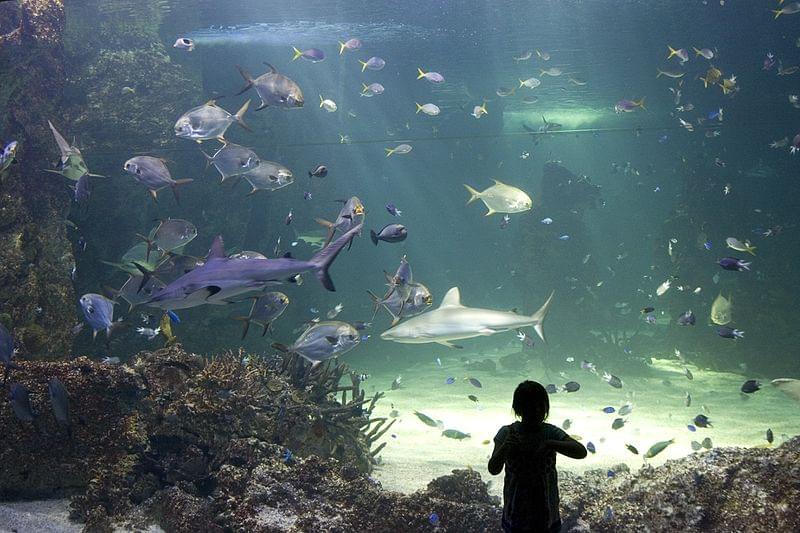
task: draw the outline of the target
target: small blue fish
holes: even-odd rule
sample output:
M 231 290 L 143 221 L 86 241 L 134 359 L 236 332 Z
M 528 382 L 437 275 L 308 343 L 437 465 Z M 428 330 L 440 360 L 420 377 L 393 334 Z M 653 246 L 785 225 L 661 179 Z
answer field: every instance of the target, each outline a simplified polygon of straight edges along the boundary
M 288 448 L 286 449 L 285 449 L 282 455 L 283 462 L 286 464 L 290 464 L 294 461 L 293 454 Z
M 449 385 L 454 383 L 455 382 L 455 378 L 453 377 L 448 377 L 445 381 L 445 383 Z
M 393 216 L 400 216 L 402 215 L 402 211 L 397 208 L 395 204 L 391 203 L 387 203 L 385 206 L 386 210 Z
M 669 138 L 669 136 L 665 134 L 660 137 L 659 136 L 658 142 L 661 144 L 665 144 L 668 142 Z
M 687 424 L 687 429 L 691 432 L 696 432 L 696 427 L 693 425 L 689 424 L 688 426 Z
M 438 525 L 440 520 L 438 514 L 434 512 L 428 517 L 428 519 L 431 524 L 431 525 L 436 526 Z
M 612 470 L 608 470 L 607 472 L 607 476 L 608 478 L 612 478 L 616 476 L 616 473 Z
M 645 317 L 645 321 L 649 324 L 656 324 L 656 317 L 653 315 L 648 315 Z
M 370 335 L 369 334 L 365 334 L 361 336 L 361 341 L 363 342 L 367 341 L 370 337 Z
M 624 353 L 630 355 L 632 352 L 633 351 L 629 348 L 627 347 L 623 349 L 623 351 Z
M 305 191 L 303 194 L 304 201 L 305 200 L 311 200 L 312 198 L 312 193 L 309 191 Z
M 723 119 L 723 110 L 721 107 L 720 109 L 713 111 L 709 112 L 707 116 L 708 120 L 713 120 L 717 119 L 721 122 Z
M 610 406 L 608 407 L 603 408 L 603 412 L 607 414 L 611 414 L 615 412 L 617 410 L 613 407 Z
M 596 452 L 596 449 L 594 444 L 590 441 L 591 442 L 587 442 L 586 449 L 593 454 L 597 453 Z
M 98 331 L 105 330 L 107 336 L 110 336 L 114 325 L 113 318 L 113 312 L 114 302 L 101 295 L 93 293 L 86 293 L 79 300 L 86 321 L 93 330 L 93 338 L 95 338 Z
M 707 250 L 711 250 L 712 248 L 712 242 L 710 241 L 706 241 L 704 244 L 704 248 Z
M 565 234 L 558 237 L 558 240 L 565 241 L 566 241 L 570 240 L 570 236 L 567 234 Z
M 166 312 L 172 322 L 176 324 L 180 324 L 182 322 L 181 321 L 178 315 L 173 311 L 170 310 Z

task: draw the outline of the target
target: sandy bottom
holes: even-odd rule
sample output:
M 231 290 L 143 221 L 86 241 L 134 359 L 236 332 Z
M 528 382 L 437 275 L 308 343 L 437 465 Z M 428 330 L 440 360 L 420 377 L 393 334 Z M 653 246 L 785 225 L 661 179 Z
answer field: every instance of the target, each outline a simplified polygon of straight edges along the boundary
M 57 499 L 56 500 L 26 501 L 0 503 L 0 532 L 4 533 L 11 532 L 63 533 L 78 532 L 82 531 L 82 525 L 69 521 L 69 499 Z
M 688 364 L 694 380 L 684 377 L 683 364 L 676 359 L 655 360 L 647 377 L 621 377 L 624 383 L 622 390 L 614 388 L 599 377 L 580 368 L 580 361 L 565 364 L 567 370 L 560 376 L 551 376 L 559 386 L 570 380 L 580 382 L 580 390 L 573 393 L 559 392 L 551 396 L 550 423 L 562 427 L 566 418 L 572 422 L 567 432 L 586 444 L 592 441 L 597 451 L 582 461 L 559 456 L 558 469 L 564 471 L 578 472 L 625 463 L 634 471 L 644 464 L 643 456 L 654 443 L 674 438 L 676 442 L 648 462 L 653 465 L 694 453 L 690 443 L 709 437 L 714 446 L 766 446 L 766 429 L 771 428 L 775 436 L 774 446 L 800 431 L 800 405 L 764 380 L 763 389 L 751 395 L 742 394 L 739 389 L 747 377 L 736 374 L 705 371 Z M 460 356 L 498 359 L 503 353 L 475 355 L 463 350 L 456 355 L 441 356 L 442 367 L 435 362 L 436 353 L 443 350 L 434 348 L 427 352 L 434 354 L 402 374 L 402 388 L 386 392 L 386 397 L 377 404 L 374 416 L 387 416 L 396 409 L 397 421 L 383 439 L 389 443 L 381 453 L 382 463 L 374 474 L 386 488 L 408 493 L 424 487 L 431 479 L 468 466 L 480 472 L 485 480 L 492 480 L 490 491 L 500 496 L 502 489 L 502 474 L 496 477 L 489 475 L 486 466 L 493 447 L 492 441 L 498 429 L 514 420 L 510 406 L 514 388 L 522 379 L 533 379 L 548 384 L 542 369 L 523 374 L 508 371 L 467 373 Z M 455 440 L 442 436 L 442 430 L 427 426 L 414 415 L 414 409 L 441 421 L 445 429 L 455 429 L 471 435 L 469 439 Z M 603 408 L 609 406 L 619 409 L 626 402 L 632 403 L 633 410 L 622 429 L 612 430 L 612 422 L 620 415 L 603 413 Z M 713 427 L 692 432 L 687 427 L 701 412 L 710 418 Z M 374 372 L 369 378 L 376 388 L 387 388 L 396 375 Z M 474 387 L 464 376 L 479 378 L 482 388 Z M 691 407 L 685 407 L 686 391 L 692 395 Z M 635 455 L 625 447 L 627 443 L 636 447 L 640 455 Z M 454 384 L 445 384 L 448 377 L 457 378 Z M 478 396 L 478 404 L 468 399 L 468 395 Z

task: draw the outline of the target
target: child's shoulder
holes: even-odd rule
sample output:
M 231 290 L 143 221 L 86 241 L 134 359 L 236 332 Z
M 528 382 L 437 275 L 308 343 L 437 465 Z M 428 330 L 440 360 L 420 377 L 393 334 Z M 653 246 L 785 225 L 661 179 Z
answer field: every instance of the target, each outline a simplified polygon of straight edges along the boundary
M 543 432 L 546 439 L 555 440 L 562 440 L 569 435 L 561 428 L 552 424 L 546 422 L 542 422 L 541 427 Z

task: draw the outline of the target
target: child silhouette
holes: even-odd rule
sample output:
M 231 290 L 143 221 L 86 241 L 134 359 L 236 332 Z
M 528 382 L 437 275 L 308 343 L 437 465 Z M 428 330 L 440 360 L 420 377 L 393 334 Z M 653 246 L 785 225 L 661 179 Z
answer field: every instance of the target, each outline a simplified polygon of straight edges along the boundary
M 577 459 L 585 458 L 587 454 L 585 447 L 567 435 L 562 429 L 544 422 L 549 415 L 549 397 L 544 387 L 537 382 L 528 380 L 519 384 L 514 393 L 512 407 L 515 413 L 521 420 L 500 428 L 494 439 L 495 447 L 488 464 L 488 470 L 493 475 L 499 474 L 505 465 L 504 502 L 502 525 L 504 532 L 557 532 L 561 530 L 556 464 L 556 452 Z

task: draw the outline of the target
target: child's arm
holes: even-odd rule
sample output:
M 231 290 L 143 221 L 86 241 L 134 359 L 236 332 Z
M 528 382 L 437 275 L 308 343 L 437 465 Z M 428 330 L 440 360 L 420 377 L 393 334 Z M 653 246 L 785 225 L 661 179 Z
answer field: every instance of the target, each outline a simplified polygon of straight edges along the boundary
M 495 447 L 488 464 L 488 470 L 490 474 L 495 475 L 499 474 L 502 470 L 508 453 L 510 449 L 518 440 L 513 431 L 509 430 L 507 433 L 506 437 L 502 443 L 495 442 Z
M 554 451 L 574 459 L 584 459 L 587 455 L 587 450 L 581 443 L 568 436 L 562 440 L 547 440 L 543 442 L 545 446 Z

